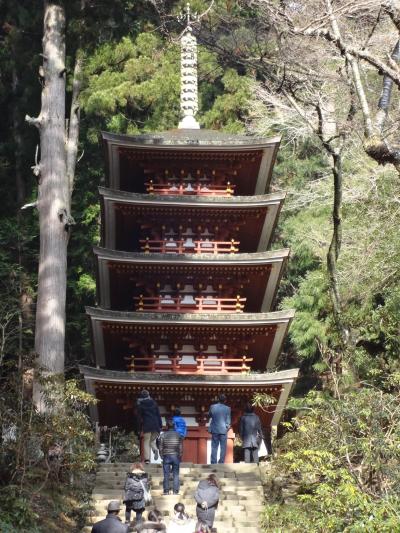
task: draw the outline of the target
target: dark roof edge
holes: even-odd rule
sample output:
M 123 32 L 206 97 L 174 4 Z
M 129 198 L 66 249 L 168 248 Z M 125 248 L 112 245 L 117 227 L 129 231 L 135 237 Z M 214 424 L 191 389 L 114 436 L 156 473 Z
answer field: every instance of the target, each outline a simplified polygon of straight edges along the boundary
M 159 323 L 163 324 L 167 323 L 200 324 L 209 322 L 210 325 L 217 325 L 225 322 L 229 325 L 234 325 L 238 326 L 242 325 L 246 326 L 290 322 L 294 316 L 295 310 L 293 309 L 263 313 L 201 313 L 193 314 L 187 313 L 183 314 L 165 313 L 138 312 L 120 311 L 110 310 L 97 307 L 92 307 L 88 306 L 84 308 L 91 319 L 103 319 L 107 321 L 122 321 L 136 323 Z
M 292 382 L 298 377 L 299 372 L 298 368 L 268 373 L 224 375 L 182 375 L 184 374 L 176 375 L 170 374 L 149 372 L 133 373 L 125 371 L 119 371 L 100 369 L 84 365 L 79 365 L 79 371 L 83 374 L 85 378 L 107 381 L 126 382 L 137 382 L 150 381 L 153 383 L 180 383 L 188 381 L 195 386 L 197 384 L 201 385 L 208 382 L 235 385 L 249 382 L 254 385 L 260 385 L 267 384 L 271 385 Z
M 221 197 L 215 196 L 152 195 L 141 193 L 136 193 L 99 186 L 98 189 L 99 193 L 104 199 L 108 199 L 116 201 L 126 201 L 132 203 L 171 205 L 169 204 L 183 206 L 192 204 L 196 206 L 201 205 L 219 206 L 242 207 L 247 204 L 252 207 L 256 205 L 263 206 L 270 203 L 275 203 L 282 202 L 286 197 L 286 192 L 281 192 L 259 195 Z
M 281 140 L 280 136 L 268 138 L 255 137 L 249 135 L 231 134 L 217 130 L 174 130 L 135 135 L 117 134 L 104 131 L 100 131 L 104 143 L 112 142 L 116 143 L 120 142 L 132 148 L 147 149 L 173 149 L 177 148 L 182 149 L 193 150 L 194 147 L 197 150 L 212 150 L 219 149 L 230 150 L 234 149 L 237 150 L 260 149 L 279 144 Z M 198 141 L 196 144 L 192 141 Z
M 146 254 L 141 252 L 126 252 L 97 246 L 93 246 L 93 251 L 96 257 L 100 259 L 121 261 L 129 261 L 141 263 L 146 263 L 175 264 L 188 264 L 192 265 L 201 264 L 242 264 L 247 265 L 268 263 L 286 259 L 289 255 L 290 249 L 285 249 L 261 252 L 230 254 L 196 254 L 196 258 L 191 254 L 175 254 L 153 253 Z

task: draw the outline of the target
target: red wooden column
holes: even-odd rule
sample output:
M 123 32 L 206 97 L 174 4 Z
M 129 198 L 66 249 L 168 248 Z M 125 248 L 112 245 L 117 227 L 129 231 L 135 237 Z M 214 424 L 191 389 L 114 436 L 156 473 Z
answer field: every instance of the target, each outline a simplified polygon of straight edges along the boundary
M 207 464 L 207 444 L 210 439 L 210 434 L 206 425 L 208 420 L 206 412 L 208 412 L 204 404 L 199 406 L 199 414 L 196 418 L 199 425 L 197 429 L 198 429 L 197 439 L 197 464 Z
M 199 429 L 198 434 L 198 445 L 197 462 L 200 464 L 207 464 L 207 443 L 210 438 L 210 434 L 208 431 L 207 427 L 203 426 L 201 426 L 197 429 Z
M 233 453 L 235 434 L 232 428 L 228 431 L 227 440 L 227 448 L 226 452 L 225 463 L 233 463 L 234 461 L 234 457 Z

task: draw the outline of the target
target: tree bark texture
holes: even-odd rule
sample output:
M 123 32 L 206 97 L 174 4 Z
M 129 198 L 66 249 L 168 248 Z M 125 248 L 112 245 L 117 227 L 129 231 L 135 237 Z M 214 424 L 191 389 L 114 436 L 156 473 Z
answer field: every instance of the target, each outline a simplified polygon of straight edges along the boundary
M 80 49 L 78 51 L 75 63 L 72 88 L 72 97 L 68 133 L 66 152 L 66 166 L 70 199 L 72 194 L 74 183 L 75 171 L 77 159 L 79 135 L 80 119 L 80 109 L 79 98 L 81 86 L 81 79 L 83 63 L 83 57 Z
M 45 2 L 43 45 L 43 66 L 41 71 L 43 82 L 41 113 L 37 119 L 26 119 L 39 127 L 41 156 L 39 168 L 40 172 L 38 194 L 38 205 L 40 233 L 40 248 L 35 338 L 35 349 L 38 356 L 38 363 L 45 373 L 55 374 L 64 372 L 65 316 L 68 227 L 68 217 L 70 217 L 70 196 L 66 169 L 65 126 L 65 12 L 61 6 L 52 2 Z
M 342 160 L 340 152 L 331 154 L 333 161 L 332 171 L 334 180 L 334 194 L 332 214 L 333 229 L 331 241 L 328 251 L 327 258 L 327 265 L 331 296 L 334 313 L 338 325 L 342 330 L 341 317 L 341 302 L 337 272 L 337 261 L 340 253 L 342 238 L 341 208 L 342 204 Z

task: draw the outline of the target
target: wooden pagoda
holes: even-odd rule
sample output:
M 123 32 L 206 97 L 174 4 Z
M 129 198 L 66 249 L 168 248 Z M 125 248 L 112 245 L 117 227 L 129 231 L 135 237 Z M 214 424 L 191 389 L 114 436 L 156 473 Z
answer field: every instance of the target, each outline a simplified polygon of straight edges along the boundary
M 269 193 L 271 175 L 280 139 L 263 139 L 198 129 L 195 119 L 196 98 L 187 100 L 187 88 L 183 71 L 182 121 L 179 129 L 157 134 L 132 136 L 103 133 L 108 188 L 100 187 L 101 215 L 101 246 L 94 249 L 97 267 L 98 308 L 87 308 L 92 334 L 94 367 L 81 366 L 87 389 L 100 400 L 92 410 L 92 419 L 101 425 L 116 426 L 130 430 L 137 428 L 135 407 L 138 394 L 144 387 L 158 403 L 164 417 L 180 406 L 189 429 L 184 448 L 184 461 L 207 463 L 209 456 L 210 436 L 207 430 L 207 411 L 221 392 L 225 393 L 232 410 L 232 429 L 229 434 L 227 462 L 233 461 L 233 441 L 244 406 L 257 393 L 267 393 L 273 400 L 268 409 L 259 413 L 267 430 L 278 423 L 299 370 L 274 371 L 293 313 L 289 311 L 272 311 L 277 290 L 288 256 L 288 250 L 268 250 L 284 198 L 283 194 Z M 182 46 L 182 65 L 187 50 Z

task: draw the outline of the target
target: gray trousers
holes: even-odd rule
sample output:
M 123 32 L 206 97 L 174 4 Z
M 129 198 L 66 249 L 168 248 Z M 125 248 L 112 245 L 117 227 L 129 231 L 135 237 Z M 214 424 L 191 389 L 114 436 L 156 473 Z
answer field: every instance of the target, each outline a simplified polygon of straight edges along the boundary
M 259 463 L 258 452 L 258 448 L 254 447 L 250 448 L 244 448 L 244 457 L 245 463 Z

